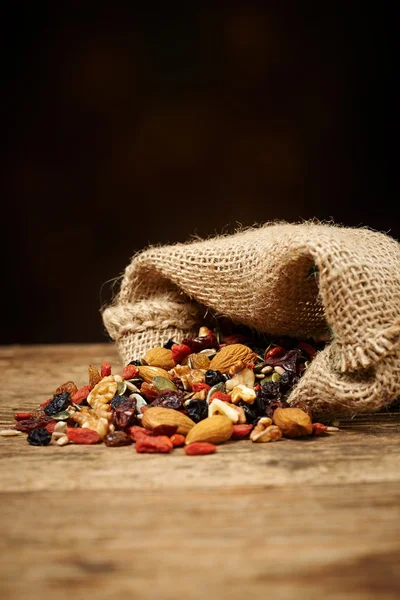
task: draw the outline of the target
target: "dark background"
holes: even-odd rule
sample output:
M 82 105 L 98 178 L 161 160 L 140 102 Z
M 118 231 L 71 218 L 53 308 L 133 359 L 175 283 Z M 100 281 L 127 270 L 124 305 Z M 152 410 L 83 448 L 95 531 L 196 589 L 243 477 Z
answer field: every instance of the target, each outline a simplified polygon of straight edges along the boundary
M 11 7 L 3 17 L 5 122 L 8 133 L 5 157 L 7 202 L 2 227 L 5 240 L 2 343 L 106 341 L 99 310 L 112 296 L 111 280 L 122 272 L 132 254 L 149 244 L 183 241 L 193 234 L 202 236 L 272 219 L 300 220 L 315 217 L 355 226 L 363 224 L 400 238 L 399 211 L 394 192 L 394 172 L 387 149 L 396 111 L 393 98 L 395 64 L 392 29 L 395 19 L 385 2 L 371 10 L 364 4 L 350 3 L 342 10 L 329 1 L 318 8 L 257 6 L 247 2 L 207 7 L 194 3 L 179 11 L 122 9 L 114 3 L 104 11 L 98 4 L 85 11 L 73 2 L 66 5 L 29 3 Z

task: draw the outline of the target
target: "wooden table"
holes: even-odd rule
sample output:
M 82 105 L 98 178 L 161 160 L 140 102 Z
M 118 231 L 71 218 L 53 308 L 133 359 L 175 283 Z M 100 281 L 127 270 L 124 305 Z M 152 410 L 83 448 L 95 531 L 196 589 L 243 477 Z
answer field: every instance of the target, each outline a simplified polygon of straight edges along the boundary
M 215 455 L 188 458 L 180 449 L 169 455 L 137 455 L 132 447 L 119 448 L 70 446 L 29 447 L 24 436 L 17 438 L 0 438 L 0 547 L 0 596 L 3 600 L 29 598 L 33 600 L 97 598 L 160 599 L 298 599 L 302 598 L 368 600 L 399 598 L 400 592 L 400 473 L 399 414 L 393 413 L 355 419 L 341 424 L 341 431 L 328 437 L 266 444 L 230 443 L 220 447 Z M 0 428 L 9 424 L 14 410 L 29 409 L 50 396 L 58 385 L 69 379 L 82 386 L 86 381 L 86 365 L 107 360 L 120 368 L 114 347 L 107 345 L 8 347 L 0 350 L 1 371 Z

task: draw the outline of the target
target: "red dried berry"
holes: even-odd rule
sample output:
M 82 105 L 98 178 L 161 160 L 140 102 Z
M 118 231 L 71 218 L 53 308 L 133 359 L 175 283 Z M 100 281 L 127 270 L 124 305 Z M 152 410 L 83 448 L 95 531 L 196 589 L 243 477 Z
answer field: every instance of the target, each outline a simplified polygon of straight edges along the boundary
M 191 348 L 188 346 L 184 344 L 173 344 L 171 348 L 173 360 L 177 363 L 179 363 L 190 354 L 191 354 Z
M 178 425 L 171 425 L 163 424 L 153 428 L 153 435 L 158 436 L 165 436 L 170 437 L 174 435 L 178 429 Z
M 316 349 L 306 342 L 299 342 L 298 344 L 298 348 L 300 349 L 308 355 L 311 361 L 315 356 L 316 354 Z
M 92 388 L 90 385 L 86 385 L 88 386 L 83 386 L 82 388 L 78 389 L 76 393 L 71 397 L 71 401 L 76 404 L 80 404 L 85 400 L 86 400 Z
M 136 453 L 169 453 L 173 449 L 173 445 L 170 439 L 166 436 L 150 437 L 140 435 L 136 440 Z
M 327 426 L 321 423 L 313 423 L 312 426 L 313 431 L 313 435 L 319 436 L 324 434 L 327 430 Z
M 218 349 L 219 345 L 215 335 L 213 332 L 212 332 L 205 336 L 193 338 L 185 338 L 182 340 L 182 344 L 190 347 L 192 353 L 197 353 L 205 349 L 209 349 L 213 348 Z
M 52 421 L 46 425 L 45 428 L 48 432 L 52 434 L 54 432 L 55 426 L 57 422 L 56 421 Z
M 133 441 L 137 441 L 138 437 L 143 436 L 148 437 L 152 437 L 153 433 L 150 431 L 140 426 L 132 426 L 127 429 L 127 433 Z
M 205 455 L 217 452 L 216 451 L 216 445 L 206 442 L 193 442 L 185 447 L 184 450 L 187 455 Z
M 276 346 L 267 351 L 265 355 L 265 360 L 267 360 L 273 358 L 279 358 L 285 355 L 286 354 L 286 350 L 282 347 L 278 346 Z
M 29 412 L 18 412 L 14 414 L 14 420 L 19 421 L 26 420 L 30 418 L 31 417 L 31 413 Z
M 237 425 L 233 425 L 233 432 L 231 438 L 233 440 L 237 440 L 246 438 L 249 435 L 253 428 L 253 425 L 249 424 L 235 424 Z
M 112 365 L 107 362 L 103 362 L 101 365 L 101 376 L 102 378 L 108 376 L 110 376 L 112 371 Z
M 229 395 L 222 392 L 218 392 L 218 391 L 213 393 L 210 399 L 210 403 L 213 401 L 211 400 L 217 399 L 221 400 L 225 402 L 232 403 L 231 397 Z
M 192 386 L 192 391 L 194 392 L 198 392 L 202 390 L 207 390 L 207 392 L 210 388 L 210 385 L 209 385 L 205 383 L 193 383 Z
M 257 391 L 261 390 L 261 386 L 262 385 L 258 384 L 252 388 L 256 391 Z
M 69 440 L 77 444 L 81 444 L 90 445 L 98 443 L 101 439 L 99 434 L 95 431 L 87 428 L 73 428 L 67 427 L 66 434 Z
M 137 377 L 139 373 L 139 370 L 137 366 L 133 365 L 128 365 L 126 366 L 125 366 L 122 372 L 122 377 L 124 380 L 128 380 Z
M 52 421 L 52 417 L 45 414 L 42 408 L 33 410 L 29 419 L 18 421 L 15 427 L 16 430 L 28 433 L 33 430 L 39 428 L 45 428 L 48 423 Z
M 159 394 L 159 392 L 156 388 L 152 383 L 149 383 L 143 382 L 140 388 L 140 393 L 150 402 L 157 398 Z
M 171 436 L 170 439 L 174 447 L 179 447 L 184 446 L 185 442 L 185 438 L 183 435 L 177 434 L 175 434 Z

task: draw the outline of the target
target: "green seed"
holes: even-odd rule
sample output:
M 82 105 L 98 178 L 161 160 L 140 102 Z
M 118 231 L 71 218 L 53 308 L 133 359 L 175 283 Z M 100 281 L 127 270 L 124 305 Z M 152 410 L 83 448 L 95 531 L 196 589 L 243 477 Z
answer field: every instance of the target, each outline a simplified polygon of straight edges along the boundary
M 62 421 L 66 420 L 71 417 L 71 413 L 70 413 L 66 411 L 64 411 L 57 413 L 58 414 L 52 416 L 52 419 L 58 421 Z
M 117 391 L 118 395 L 123 395 L 125 392 L 127 387 L 126 382 L 127 381 L 121 381 L 117 383 Z
M 177 388 L 175 384 L 171 381 L 161 376 L 157 376 L 153 378 L 152 382 L 155 387 L 157 391 L 161 392 L 166 389 L 177 390 Z

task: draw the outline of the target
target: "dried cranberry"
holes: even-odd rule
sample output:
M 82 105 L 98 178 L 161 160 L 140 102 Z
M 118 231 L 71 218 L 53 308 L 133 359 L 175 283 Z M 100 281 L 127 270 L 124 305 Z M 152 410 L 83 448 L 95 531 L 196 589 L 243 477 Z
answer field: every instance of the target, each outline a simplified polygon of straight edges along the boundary
M 35 446 L 46 446 L 50 443 L 51 439 L 51 434 L 46 429 L 42 428 L 38 428 L 31 431 L 30 432 L 27 438 L 28 444 Z
M 281 366 L 287 371 L 295 373 L 296 371 L 296 364 L 301 355 L 301 350 L 298 348 L 294 348 L 296 349 L 289 350 L 284 356 L 275 358 L 273 357 L 266 359 L 265 364 L 269 366 Z
M 210 349 L 214 348 L 218 350 L 219 346 L 217 339 L 214 333 L 211 333 L 205 336 L 193 338 L 186 338 L 182 340 L 182 344 L 183 344 L 189 347 L 193 353 L 197 353 L 205 349 Z
M 117 429 L 124 429 L 130 426 L 134 423 L 136 416 L 136 398 L 125 398 L 124 402 L 121 402 L 113 411 L 113 423 Z
M 50 416 L 52 416 L 58 413 L 66 410 L 70 404 L 71 397 L 68 391 L 60 394 L 55 395 L 52 399 L 44 408 L 45 413 Z
M 178 410 L 182 409 L 183 405 L 184 394 L 181 390 L 176 390 L 164 389 L 158 396 L 150 405 L 150 407 L 160 407 L 173 409 Z

